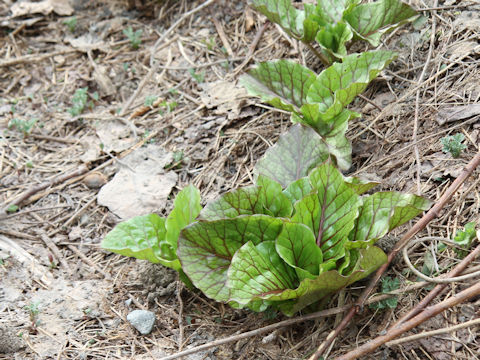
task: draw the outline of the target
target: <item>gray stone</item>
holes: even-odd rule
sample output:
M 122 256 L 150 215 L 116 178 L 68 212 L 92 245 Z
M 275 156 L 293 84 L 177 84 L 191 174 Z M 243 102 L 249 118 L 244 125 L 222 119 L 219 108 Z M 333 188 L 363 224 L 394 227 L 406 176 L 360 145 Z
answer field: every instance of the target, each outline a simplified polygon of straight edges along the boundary
M 4 354 L 13 353 L 18 351 L 23 348 L 25 348 L 25 344 L 21 340 L 15 333 L 14 330 L 5 326 L 0 326 L 0 354 Z
M 133 327 L 134 327 L 143 335 L 149 334 L 152 330 L 156 319 L 154 313 L 146 310 L 134 310 L 127 315 L 127 319 Z

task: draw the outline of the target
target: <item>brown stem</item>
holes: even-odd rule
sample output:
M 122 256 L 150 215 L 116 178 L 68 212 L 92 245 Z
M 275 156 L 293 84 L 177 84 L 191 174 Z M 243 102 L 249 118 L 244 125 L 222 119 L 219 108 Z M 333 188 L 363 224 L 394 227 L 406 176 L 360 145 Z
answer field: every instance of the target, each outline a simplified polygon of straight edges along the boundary
M 448 284 L 444 283 L 445 284 L 438 284 L 431 290 L 427 296 L 412 309 L 395 323 L 392 327 L 397 327 L 401 325 L 405 322 L 409 320 L 424 310 L 433 299 L 441 293 L 446 288 Z M 449 273 L 445 275 L 446 278 L 450 278 L 455 277 L 461 274 L 466 268 L 480 253 L 480 244 L 466 257 L 452 269 Z
M 415 234 L 424 228 L 431 221 L 436 218 L 441 210 L 467 178 L 471 175 L 480 162 L 480 153 L 479 151 L 450 186 L 435 205 L 398 241 L 393 249 L 388 256 L 387 262 L 378 269 L 374 277 L 367 288 L 363 291 L 355 306 L 351 308 L 345 317 L 336 329 L 327 336 L 326 340 L 321 344 L 315 353 L 309 360 L 318 360 L 331 343 L 345 327 L 349 324 L 355 313 L 361 309 L 369 295 L 376 286 L 381 277 L 395 257 Z
M 348 360 L 360 358 L 366 354 L 371 352 L 380 346 L 406 332 L 414 328 L 423 322 L 452 307 L 470 299 L 473 297 L 480 295 L 480 282 L 478 282 L 452 297 L 426 309 L 421 313 L 397 327 L 392 328 L 384 335 L 378 337 L 371 341 L 344 355 L 336 359 L 339 360 Z
M 308 47 L 321 62 L 326 66 L 327 66 L 331 65 L 331 61 L 329 61 L 329 59 L 319 52 L 309 43 L 305 43 L 307 42 L 303 43 Z

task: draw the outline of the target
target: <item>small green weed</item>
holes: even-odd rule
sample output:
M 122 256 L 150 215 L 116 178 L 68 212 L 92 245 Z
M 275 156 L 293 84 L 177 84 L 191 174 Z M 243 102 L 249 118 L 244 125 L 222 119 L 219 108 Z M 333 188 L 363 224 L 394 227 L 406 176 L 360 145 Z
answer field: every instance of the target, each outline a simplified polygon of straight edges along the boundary
M 10 129 L 14 128 L 18 131 L 22 133 L 23 133 L 24 137 L 27 137 L 31 132 L 37 121 L 37 119 L 25 120 L 17 118 L 14 118 L 9 121 L 8 125 L 8 129 Z
M 382 293 L 389 293 L 393 291 L 398 289 L 400 285 L 400 282 L 398 278 L 392 278 L 388 276 L 382 279 Z M 397 305 L 399 299 L 395 296 L 388 299 L 383 300 L 379 302 L 371 304 L 369 308 L 376 309 L 383 309 L 387 308 L 394 309 Z
M 143 32 L 141 29 L 134 31 L 130 25 L 127 29 L 123 29 L 123 34 L 129 39 L 131 47 L 134 49 L 138 49 L 142 41 L 141 36 Z
M 182 163 L 184 159 L 184 155 L 183 151 L 175 151 L 173 154 L 173 158 L 171 163 L 165 166 L 165 169 L 176 169 L 181 167 L 181 163 Z
M 153 106 L 154 102 L 158 99 L 157 98 L 155 95 L 150 95 L 146 97 L 144 101 L 144 106 L 149 107 Z
M 29 305 L 24 307 L 25 310 L 28 311 L 31 324 L 30 325 L 30 330 L 33 334 L 37 332 L 37 327 L 39 323 L 38 315 L 40 314 L 40 306 L 39 308 L 40 303 L 38 302 L 33 302 Z
M 50 265 L 49 264 L 50 269 L 56 269 L 58 265 L 55 261 L 52 254 L 50 252 L 48 255 L 48 258 Z
M 201 42 L 206 45 L 208 50 L 211 51 L 215 48 L 216 44 L 215 37 L 211 37 L 207 39 L 202 39 Z
M 74 33 L 77 24 L 77 20 L 76 16 L 75 16 L 67 18 L 63 22 L 63 24 L 67 26 L 70 32 Z
M 203 83 L 205 80 L 205 73 L 204 71 L 200 72 L 196 72 L 194 69 L 189 69 L 189 72 L 193 79 L 198 83 Z
M 164 100 L 158 106 L 161 110 L 160 109 L 160 113 L 162 116 L 165 108 L 167 111 L 168 112 L 172 112 L 178 105 L 179 104 L 175 101 L 172 101 L 168 102 Z
M 88 97 L 87 90 L 88 92 L 88 87 L 84 87 L 76 90 L 72 98 L 72 102 L 73 106 L 67 110 L 72 116 L 78 116 L 83 113 L 84 110 L 86 106 L 93 107 L 93 103 L 86 104 L 88 103 Z
M 463 258 L 468 255 L 468 249 L 473 241 L 476 237 L 476 222 L 470 222 L 465 225 L 464 230 L 457 231 L 455 236 L 453 240 L 458 245 L 464 248 L 465 250 L 455 248 L 455 252 L 459 257 Z
M 451 154 L 453 158 L 458 158 L 460 155 L 462 151 L 466 149 L 466 145 L 462 143 L 465 138 L 463 134 L 459 133 L 456 133 L 458 134 L 443 137 L 440 140 L 443 146 L 442 152 L 446 153 L 450 153 Z

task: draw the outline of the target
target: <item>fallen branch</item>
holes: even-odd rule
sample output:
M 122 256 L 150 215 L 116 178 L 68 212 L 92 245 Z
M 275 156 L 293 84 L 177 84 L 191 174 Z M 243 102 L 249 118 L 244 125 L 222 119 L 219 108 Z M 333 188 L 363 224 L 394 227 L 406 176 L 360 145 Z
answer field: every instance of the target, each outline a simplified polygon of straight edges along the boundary
M 369 342 L 346 354 L 337 358 L 337 360 L 350 360 L 359 358 L 404 333 L 414 328 L 420 324 L 448 309 L 474 297 L 480 295 L 480 282 L 478 282 L 452 297 L 426 309 L 421 313 L 397 327 L 395 327 L 388 331 L 386 335 L 380 336 Z
M 79 50 L 73 49 L 66 49 L 64 50 L 42 54 L 35 54 L 27 55 L 11 59 L 0 61 L 0 67 L 8 67 L 20 64 L 27 63 L 36 62 L 59 55 L 63 55 L 75 52 Z
M 461 323 L 457 325 L 445 328 L 424 332 L 410 336 L 405 337 L 385 343 L 389 347 L 403 343 L 428 337 L 436 335 L 448 333 L 479 324 L 480 324 L 480 317 L 475 319 L 471 320 L 464 323 Z
M 438 284 L 431 290 L 427 296 L 412 309 L 395 323 L 393 326 L 394 327 L 398 326 L 412 318 L 425 309 L 432 300 L 446 289 L 448 284 L 444 283 L 442 284 Z M 448 273 L 444 276 L 450 278 L 456 277 L 462 273 L 466 268 L 480 253 L 480 245 L 479 245 Z M 480 242 L 480 237 L 477 232 L 478 239 Z
M 80 176 L 88 172 L 87 166 L 83 165 L 76 170 L 72 172 L 60 175 L 48 181 L 39 184 L 32 187 L 6 206 L 2 210 L 0 214 L 0 220 L 1 220 L 8 216 L 7 213 L 9 208 L 20 205 L 24 201 L 33 195 L 49 187 L 51 187 L 61 183 L 74 177 Z
M 308 360 L 318 360 L 332 342 L 344 328 L 346 328 L 356 313 L 361 311 L 367 298 L 376 286 L 381 277 L 395 257 L 409 241 L 412 237 L 427 226 L 433 219 L 437 217 L 442 209 L 454 194 L 480 163 L 480 153 L 479 151 L 450 186 L 435 205 L 398 241 L 393 249 L 388 256 L 387 262 L 378 269 L 368 287 L 364 290 L 354 306 L 350 310 L 336 329 L 331 332 L 313 355 Z

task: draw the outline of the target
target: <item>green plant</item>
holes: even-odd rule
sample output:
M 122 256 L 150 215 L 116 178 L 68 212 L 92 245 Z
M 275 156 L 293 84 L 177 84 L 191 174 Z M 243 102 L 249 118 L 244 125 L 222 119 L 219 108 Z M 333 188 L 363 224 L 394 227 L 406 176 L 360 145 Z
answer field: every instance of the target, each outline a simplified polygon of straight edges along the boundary
M 460 133 L 458 133 L 450 136 L 446 136 L 440 139 L 441 142 L 443 146 L 442 152 L 449 153 L 451 154 L 453 158 L 458 158 L 460 155 L 462 151 L 466 149 L 466 145 L 463 144 L 464 139 L 464 135 Z
M 169 267 L 178 271 L 184 281 L 188 284 L 189 281 L 183 273 L 181 265 L 176 253 L 179 234 L 182 229 L 195 220 L 201 210 L 200 201 L 200 193 L 194 186 L 189 186 L 179 192 L 174 202 L 174 207 L 170 214 L 165 218 L 161 217 L 156 214 L 152 214 L 135 217 L 119 224 L 111 231 L 107 235 L 102 242 L 102 247 L 113 252 L 132 257 L 147 260 L 153 263 L 160 263 L 165 266 Z
M 67 111 L 73 116 L 78 116 L 83 113 L 84 110 L 87 105 L 88 100 L 88 96 L 87 91 L 88 91 L 88 87 L 84 87 L 86 88 L 80 88 L 76 90 L 72 98 L 72 107 L 70 107 Z
M 33 302 L 23 308 L 27 311 L 28 311 L 29 315 L 30 323 L 30 328 L 31 332 L 36 333 L 39 322 L 38 316 L 40 313 L 40 303 L 38 302 Z
M 473 241 L 477 236 L 475 226 L 476 228 L 476 222 L 470 222 L 465 225 L 463 230 L 457 231 L 453 240 L 458 245 L 464 249 L 454 249 L 457 255 L 462 258 L 468 255 L 468 251 Z
M 397 278 L 392 278 L 387 276 L 382 279 L 382 293 L 387 294 L 393 291 L 398 289 L 400 286 L 400 280 Z M 396 308 L 398 302 L 398 298 L 394 295 L 393 297 L 380 301 L 376 303 L 370 304 L 370 308 L 377 309 L 383 309 L 388 308 L 392 309 Z
M 226 302 L 235 307 L 247 307 L 256 311 L 262 311 L 270 307 L 290 315 L 328 296 L 332 293 L 368 275 L 386 260 L 386 255 L 373 244 L 391 230 L 407 221 L 430 206 L 430 202 L 418 196 L 393 192 L 381 192 L 368 195 L 362 195 L 378 183 L 364 182 L 357 178 L 345 178 L 331 163 L 325 163 L 312 170 L 308 177 L 299 178 L 283 190 L 280 184 L 264 176 L 259 176 L 256 185 L 227 193 L 200 210 L 198 190 L 190 186 L 178 194 L 173 212 L 165 219 L 153 214 L 134 218 L 116 226 L 103 240 L 102 247 L 111 251 L 165 265 L 178 271 L 188 284 L 188 279 L 207 296 L 216 300 Z
M 189 69 L 189 72 L 193 79 L 198 83 L 203 83 L 205 80 L 205 73 L 204 71 L 200 72 L 196 72 L 194 69 Z
M 24 119 L 14 118 L 9 121 L 8 125 L 8 129 L 10 129 L 15 128 L 15 129 L 23 134 L 25 138 L 30 134 L 35 125 L 38 119 L 22 120 Z
M 430 202 L 418 196 L 393 192 L 381 192 L 365 196 L 361 195 L 377 183 L 365 183 L 355 178 L 345 178 L 332 164 L 326 163 L 315 168 L 307 177 L 299 178 L 283 190 L 280 184 L 264 176 L 258 177 L 256 186 L 230 192 L 205 207 L 200 213 L 199 220 L 183 230 L 178 241 L 178 256 L 181 261 L 183 270 L 191 280 L 206 296 L 239 307 L 247 307 L 260 312 L 270 306 L 289 315 L 368 275 L 386 260 L 386 255 L 373 244 L 391 230 L 409 220 L 430 206 Z
M 250 94 L 258 96 L 273 106 L 291 113 L 291 121 L 305 126 L 294 126 L 280 138 L 278 144 L 268 150 L 264 158 L 256 165 L 256 171 L 277 180 L 285 187 L 293 180 L 291 174 L 301 171 L 303 176 L 307 175 L 308 171 L 324 161 L 331 155 L 336 159 L 337 166 L 346 171 L 351 165 L 351 146 L 345 135 L 349 120 L 361 115 L 345 108 L 359 94 L 364 91 L 368 84 L 396 57 L 395 53 L 388 51 L 375 51 L 345 56 L 342 63 L 336 63 L 324 70 L 318 75 L 309 69 L 289 60 L 280 60 L 260 63 L 240 80 Z M 285 162 L 289 162 L 289 169 L 280 169 L 282 162 L 278 158 L 283 158 Z
M 173 154 L 173 158 L 171 162 L 164 167 L 166 169 L 171 169 L 180 168 L 182 163 L 184 159 L 184 152 L 180 150 L 181 151 L 175 151 Z
M 171 112 L 177 108 L 178 104 L 176 101 L 172 101 L 166 102 L 168 101 L 164 100 L 157 106 L 161 109 L 165 109 L 169 112 Z M 163 114 L 163 110 L 160 110 L 160 114 L 164 115 Z
M 144 106 L 149 107 L 153 106 L 153 105 L 157 99 L 158 98 L 154 95 L 150 95 L 146 97 L 144 101 Z
M 382 0 L 361 4 L 359 0 L 319 0 L 317 5 L 308 3 L 304 3 L 304 10 L 300 10 L 294 7 L 291 0 L 251 0 L 252 7 L 263 14 L 271 21 L 277 24 L 290 36 L 305 43 L 324 64 L 330 64 L 341 59 L 347 55 L 347 48 L 348 42 L 358 40 L 365 40 L 375 47 L 379 45 L 382 35 L 390 31 L 408 21 L 418 14 L 411 7 L 398 0 Z M 315 41 L 319 46 L 319 52 L 312 46 Z
M 67 26 L 70 32 L 74 33 L 77 24 L 77 20 L 76 16 L 75 16 L 67 18 L 63 22 L 63 24 Z
M 130 25 L 127 29 L 123 29 L 123 34 L 129 39 L 131 47 L 134 49 L 138 49 L 142 41 L 141 36 L 143 32 L 141 29 L 134 31 Z

